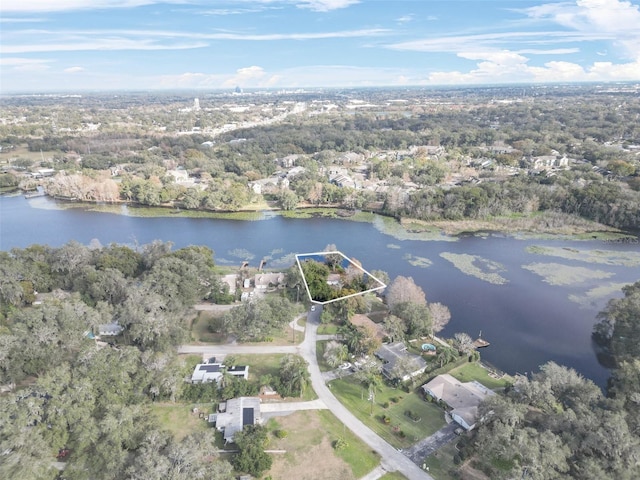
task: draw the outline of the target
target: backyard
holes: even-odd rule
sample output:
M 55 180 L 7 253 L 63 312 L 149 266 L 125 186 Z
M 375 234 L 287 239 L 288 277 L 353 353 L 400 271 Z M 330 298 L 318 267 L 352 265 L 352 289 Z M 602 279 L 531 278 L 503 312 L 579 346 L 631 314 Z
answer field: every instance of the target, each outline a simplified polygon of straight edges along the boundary
M 501 389 L 513 384 L 514 379 L 506 374 L 499 378 L 495 375 L 491 375 L 490 371 L 483 367 L 478 362 L 474 362 L 470 363 L 466 363 L 453 369 L 449 373 L 461 382 L 467 382 L 475 380 L 492 390 Z

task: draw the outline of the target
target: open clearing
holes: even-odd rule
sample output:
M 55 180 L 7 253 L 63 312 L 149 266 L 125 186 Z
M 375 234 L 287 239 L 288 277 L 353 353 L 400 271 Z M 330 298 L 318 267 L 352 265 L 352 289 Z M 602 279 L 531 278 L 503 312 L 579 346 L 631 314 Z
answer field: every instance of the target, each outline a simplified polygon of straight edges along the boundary
M 158 420 L 161 426 L 172 434 L 176 440 L 180 440 L 192 433 L 210 428 L 206 420 L 199 418 L 199 415 L 192 413 L 193 407 L 198 407 L 201 412 L 211 413 L 211 403 L 203 404 L 161 403 L 153 403 L 151 406 L 151 412 Z
M 288 432 L 285 438 L 279 439 L 272 434 L 269 448 L 286 450 L 287 454 L 273 455 L 273 465 L 268 474 L 275 479 L 287 478 L 305 480 L 357 479 L 374 469 L 379 463 L 379 457 L 348 430 L 328 411 L 300 411 L 289 415 L 270 419 L 267 426 L 271 431 L 282 430 Z M 339 438 L 343 438 L 347 444 L 345 448 L 337 450 L 333 448 L 333 443 Z

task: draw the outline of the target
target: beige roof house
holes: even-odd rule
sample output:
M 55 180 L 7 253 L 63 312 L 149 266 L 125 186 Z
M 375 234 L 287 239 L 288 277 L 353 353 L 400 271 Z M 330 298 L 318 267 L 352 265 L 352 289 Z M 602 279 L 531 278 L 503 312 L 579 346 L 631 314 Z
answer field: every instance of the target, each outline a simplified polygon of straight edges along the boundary
M 453 409 L 449 412 L 454 421 L 459 424 L 467 430 L 473 429 L 476 425 L 478 412 L 478 407 L 483 400 L 490 395 L 494 395 L 493 391 L 476 381 L 466 382 L 461 382 L 449 374 L 444 374 L 436 377 L 426 384 L 422 386 L 424 392 L 437 400 L 441 400 Z

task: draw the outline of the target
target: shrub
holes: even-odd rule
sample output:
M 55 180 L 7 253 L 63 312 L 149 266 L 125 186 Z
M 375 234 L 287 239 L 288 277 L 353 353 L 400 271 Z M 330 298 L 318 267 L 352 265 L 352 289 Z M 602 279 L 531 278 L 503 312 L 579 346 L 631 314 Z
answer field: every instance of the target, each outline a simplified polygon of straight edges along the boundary
M 274 431 L 274 434 L 277 438 L 282 439 L 287 437 L 288 433 L 287 431 L 282 429 L 279 429 Z
M 344 438 L 340 437 L 333 443 L 334 449 L 339 450 L 346 448 L 350 445 L 348 443 Z

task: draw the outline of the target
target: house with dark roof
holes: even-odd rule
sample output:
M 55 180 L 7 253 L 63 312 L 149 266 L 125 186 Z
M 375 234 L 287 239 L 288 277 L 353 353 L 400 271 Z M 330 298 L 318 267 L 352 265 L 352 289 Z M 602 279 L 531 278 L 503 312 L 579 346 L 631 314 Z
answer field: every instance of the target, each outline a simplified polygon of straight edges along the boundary
M 204 383 L 214 381 L 218 381 L 222 377 L 223 373 L 223 365 L 218 363 L 214 363 L 210 364 L 206 363 L 207 364 L 200 364 L 196 365 L 193 373 L 191 379 L 191 383 Z
M 215 414 L 209 415 L 209 422 L 214 423 L 217 430 L 223 432 L 225 443 L 230 443 L 234 441 L 234 437 L 237 432 L 242 431 L 245 425 L 263 424 L 260 409 L 260 397 L 238 397 L 227 401 L 223 412 Z
M 422 373 L 426 366 L 425 360 L 421 357 L 407 351 L 406 345 L 402 342 L 397 342 L 389 344 L 383 344 L 374 354 L 383 362 L 382 373 L 391 380 L 398 379 L 402 381 L 406 381 Z M 405 362 L 408 369 L 401 378 L 398 373 L 398 368 L 396 368 L 400 361 Z
M 496 394 L 483 385 L 476 381 L 466 382 L 461 382 L 449 374 L 444 374 L 436 377 L 429 382 L 422 386 L 424 393 L 439 401 L 444 402 L 450 409 L 449 414 L 453 420 L 468 431 L 473 429 L 476 426 L 478 414 L 478 407 L 483 400 L 489 396 Z

